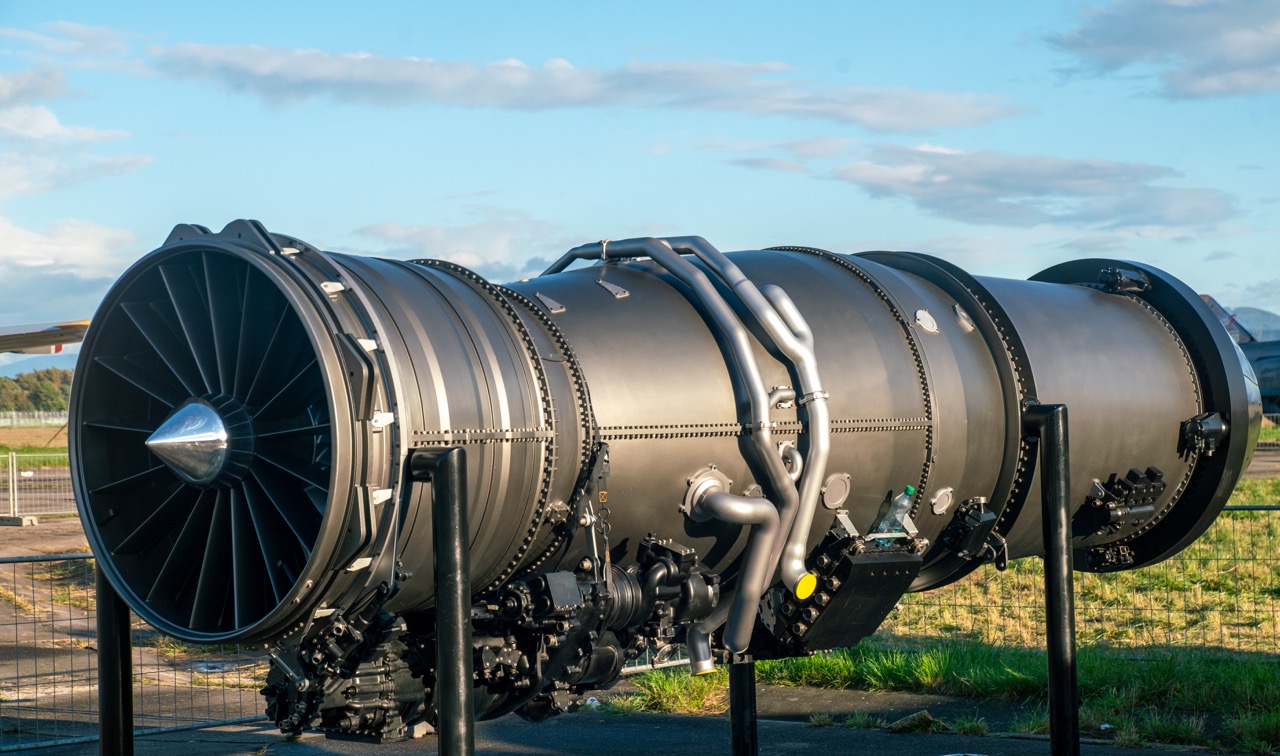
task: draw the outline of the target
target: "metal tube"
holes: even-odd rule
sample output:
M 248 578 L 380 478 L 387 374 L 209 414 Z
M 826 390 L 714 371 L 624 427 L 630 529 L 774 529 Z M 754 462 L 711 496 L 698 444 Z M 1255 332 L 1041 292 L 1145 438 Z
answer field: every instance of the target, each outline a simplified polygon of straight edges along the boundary
M 739 589 L 732 598 L 732 610 L 728 611 L 729 601 L 723 598 L 712 615 L 689 630 L 691 658 L 696 650 L 708 647 L 705 639 L 728 615 L 728 623 L 724 636 L 726 646 L 734 653 L 744 653 L 750 642 L 760 597 L 766 588 L 772 573 L 766 558 L 778 532 L 779 520 L 777 508 L 765 498 L 738 496 L 722 490 L 714 490 L 704 494 L 697 502 L 690 514 L 695 521 L 715 518 L 724 521 L 753 526 L 744 561 L 744 570 L 739 583 Z M 694 672 L 709 671 L 694 668 Z
M 755 682 L 755 665 L 753 657 L 749 655 L 734 655 L 729 666 L 729 686 L 732 753 L 736 756 L 754 756 L 758 753 L 757 708 Z
M 99 751 L 102 756 L 131 756 L 134 752 L 132 666 L 130 609 L 110 583 L 99 564 L 96 569 L 96 604 L 98 684 Z
M 474 728 L 472 633 L 465 461 L 465 452 L 461 447 L 412 450 L 407 463 L 412 480 L 432 482 L 432 521 L 434 532 L 434 571 L 437 590 L 436 619 L 436 675 L 435 692 L 439 738 L 439 753 L 451 756 L 469 756 L 475 752 Z
M 780 452 L 785 464 L 787 465 L 789 475 L 794 480 L 798 480 L 803 473 L 805 466 L 804 458 L 795 447 L 787 445 L 783 447 Z
M 799 496 L 772 439 L 770 414 L 771 402 L 753 352 L 750 333 L 704 272 L 685 259 L 669 244 L 650 237 L 582 245 L 569 251 L 545 273 L 555 273 L 577 259 L 626 259 L 647 255 L 690 288 L 727 340 L 730 353 L 746 390 L 751 420 L 749 426 L 756 461 L 766 474 L 766 481 L 780 516 L 799 507 Z M 749 561 L 743 575 L 763 569 L 766 579 L 758 589 L 742 580 L 735 592 L 749 591 L 741 600 L 722 593 L 721 605 L 732 603 L 745 616 L 736 616 L 733 623 L 736 628 L 750 627 L 775 562 L 772 555 L 780 550 L 781 529 L 768 533 L 753 531 L 752 540 L 768 538 L 768 549 L 749 547 L 749 560 L 767 561 L 753 569 Z M 717 611 L 689 632 L 711 633 L 725 618 L 725 611 Z M 704 251 L 711 246 L 704 242 L 697 248 Z
M 1080 749 L 1073 578 L 1070 520 L 1070 487 L 1067 407 L 1061 404 L 1037 405 L 1025 407 L 1023 418 L 1024 433 L 1040 439 L 1041 484 L 1043 508 L 1043 534 L 1045 545 L 1045 576 L 1051 753 L 1055 756 L 1078 756 Z
M 829 412 L 813 349 L 813 334 L 806 321 L 785 291 L 776 285 L 759 288 L 725 255 L 700 236 L 670 238 L 666 240 L 675 250 L 691 252 L 718 275 L 735 293 L 771 339 L 775 348 L 785 355 L 795 369 L 799 385 L 800 402 L 808 416 L 807 432 L 808 448 L 796 507 L 786 507 L 781 513 L 781 536 L 770 556 L 770 567 L 781 560 L 782 580 L 799 599 L 809 598 L 816 586 L 817 578 L 806 567 L 809 534 L 824 480 L 830 449 Z

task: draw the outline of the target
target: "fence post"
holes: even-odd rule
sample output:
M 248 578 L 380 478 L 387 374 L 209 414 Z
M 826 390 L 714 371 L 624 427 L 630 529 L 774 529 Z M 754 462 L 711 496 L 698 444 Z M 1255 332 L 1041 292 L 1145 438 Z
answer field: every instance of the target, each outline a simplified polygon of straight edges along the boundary
M 16 453 L 10 452 L 8 455 L 7 480 L 9 512 L 9 516 L 16 518 L 18 514 L 17 501 L 17 486 Z

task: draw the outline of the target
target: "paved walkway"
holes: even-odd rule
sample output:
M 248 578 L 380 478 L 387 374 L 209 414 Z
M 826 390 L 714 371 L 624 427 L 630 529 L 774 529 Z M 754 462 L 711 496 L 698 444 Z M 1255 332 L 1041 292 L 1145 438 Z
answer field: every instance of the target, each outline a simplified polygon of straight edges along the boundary
M 477 725 L 477 754 L 521 754 L 577 756 L 653 756 L 657 754 L 694 754 L 708 756 L 731 753 L 728 722 L 726 718 L 642 714 L 618 716 L 577 712 L 536 725 L 511 716 Z M 892 734 L 885 731 L 809 727 L 794 721 L 761 720 L 759 730 L 760 754 L 805 754 L 823 756 L 834 754 L 893 754 L 897 756 L 1030 756 L 1050 753 L 1047 740 L 998 737 L 968 737 L 949 734 Z M 227 756 L 233 754 L 259 754 L 274 756 L 300 756 L 310 754 L 345 754 L 367 756 L 391 756 L 439 753 L 435 736 L 400 743 L 380 745 L 331 740 L 313 734 L 287 743 L 273 727 L 243 725 L 138 738 L 136 752 L 141 756 L 176 754 L 184 756 Z M 40 750 L 38 756 L 91 756 L 98 753 L 96 744 Z M 1134 756 L 1135 750 L 1085 743 L 1081 756 Z

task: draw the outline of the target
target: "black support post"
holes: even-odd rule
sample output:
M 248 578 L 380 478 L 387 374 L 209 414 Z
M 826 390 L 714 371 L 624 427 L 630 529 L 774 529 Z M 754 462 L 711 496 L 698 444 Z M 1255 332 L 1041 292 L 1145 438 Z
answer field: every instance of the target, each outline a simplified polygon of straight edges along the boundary
M 758 750 L 756 689 L 755 684 L 755 662 L 750 654 L 733 655 L 729 667 L 729 683 L 730 715 L 732 738 L 732 753 L 736 756 L 757 756 Z
M 1024 434 L 1040 439 L 1040 466 L 1043 522 L 1049 687 L 1050 740 L 1052 756 L 1077 756 L 1080 752 L 1073 574 L 1070 521 L 1070 488 L 1067 407 L 1063 405 L 1036 404 L 1026 407 L 1023 417 Z
M 131 631 L 131 617 L 129 608 L 110 583 L 99 565 L 96 570 L 96 598 L 99 740 L 99 751 L 102 756 L 132 756 L 134 752 Z
M 439 449 L 415 449 L 408 458 L 408 471 L 413 481 L 431 481 L 433 494 L 432 509 L 435 584 L 436 588 L 436 668 L 435 697 L 438 716 L 437 730 L 439 739 L 438 752 L 443 756 L 471 756 L 474 752 L 473 662 L 465 458 L 464 449 L 456 447 Z

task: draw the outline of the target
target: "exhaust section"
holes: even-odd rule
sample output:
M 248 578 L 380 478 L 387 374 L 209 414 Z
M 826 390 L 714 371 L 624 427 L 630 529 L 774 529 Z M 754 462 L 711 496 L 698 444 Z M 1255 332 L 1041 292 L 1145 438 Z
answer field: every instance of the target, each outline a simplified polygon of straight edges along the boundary
M 1039 488 L 1034 449 L 1021 436 L 1024 408 L 1035 401 L 1070 405 L 1074 560 L 1080 570 L 1109 571 L 1155 563 L 1185 547 L 1214 520 L 1249 460 L 1261 419 L 1256 382 L 1218 322 L 1190 289 L 1157 269 L 1128 261 L 1086 260 L 1055 266 L 1025 282 L 977 277 L 927 255 L 881 252 L 850 256 L 802 247 L 722 253 L 698 237 L 603 242 L 577 247 L 538 278 L 501 287 L 449 262 L 385 260 L 327 253 L 249 220 L 219 231 L 184 225 L 116 282 L 86 334 L 72 395 L 71 460 L 82 519 L 95 555 L 120 594 L 148 623 L 192 643 L 244 643 L 272 656 L 267 707 L 283 728 L 392 739 L 432 714 L 435 587 L 432 582 L 431 492 L 408 484 L 405 460 L 411 449 L 461 447 L 465 453 L 478 711 L 540 718 L 567 708 L 573 692 L 610 682 L 625 661 L 648 649 L 661 658 L 686 642 L 700 672 L 730 652 L 779 657 L 855 643 L 876 628 L 904 592 L 946 585 L 982 565 L 1041 554 Z M 882 508 L 909 485 L 915 490 L 900 532 L 869 533 Z

